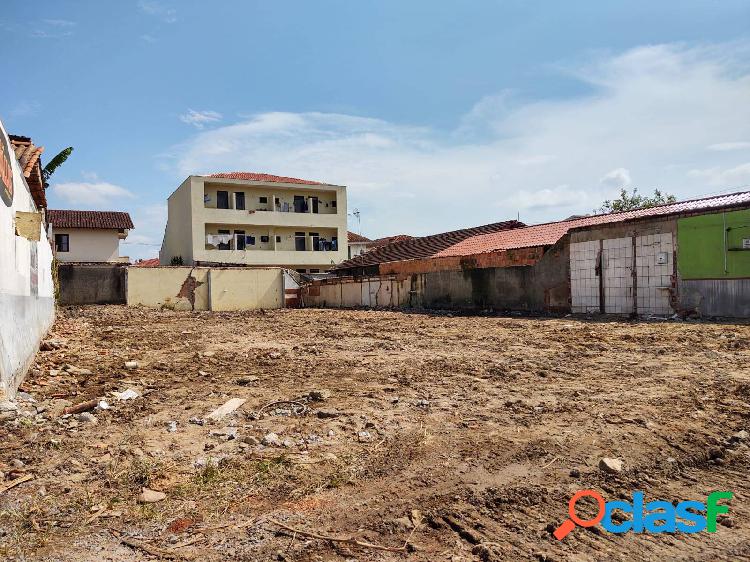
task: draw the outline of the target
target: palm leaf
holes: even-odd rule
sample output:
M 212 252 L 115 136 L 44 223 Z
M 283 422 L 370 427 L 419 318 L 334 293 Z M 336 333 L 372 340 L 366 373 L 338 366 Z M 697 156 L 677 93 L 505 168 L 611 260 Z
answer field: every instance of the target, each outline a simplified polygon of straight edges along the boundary
M 48 180 L 51 175 L 55 172 L 58 167 L 64 163 L 73 151 L 73 147 L 67 147 L 50 160 L 44 168 L 42 172 L 43 180 L 46 186 Z

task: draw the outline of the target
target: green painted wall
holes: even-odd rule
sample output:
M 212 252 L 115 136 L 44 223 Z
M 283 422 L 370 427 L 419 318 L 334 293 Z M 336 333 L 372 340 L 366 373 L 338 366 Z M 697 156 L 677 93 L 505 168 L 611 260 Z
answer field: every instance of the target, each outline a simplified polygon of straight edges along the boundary
M 678 253 L 677 260 L 679 273 L 683 279 L 714 279 L 750 277 L 750 250 L 742 250 L 742 238 L 750 238 L 750 209 L 745 210 L 696 216 L 678 219 Z M 726 255 L 724 249 L 724 231 L 725 225 L 727 230 Z

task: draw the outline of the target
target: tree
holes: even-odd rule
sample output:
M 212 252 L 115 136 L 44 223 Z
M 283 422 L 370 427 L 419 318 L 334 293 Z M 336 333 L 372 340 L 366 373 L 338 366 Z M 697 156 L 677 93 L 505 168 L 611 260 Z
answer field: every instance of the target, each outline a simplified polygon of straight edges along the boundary
M 659 189 L 655 189 L 652 197 L 645 196 L 638 194 L 637 188 L 633 189 L 632 193 L 628 193 L 626 189 L 622 188 L 618 199 L 612 200 L 606 200 L 600 209 L 595 209 L 595 212 L 602 213 L 612 213 L 653 207 L 658 205 L 675 203 L 676 199 L 674 195 L 662 193 Z
M 49 187 L 48 180 L 58 167 L 64 163 L 73 151 L 73 147 L 67 147 L 50 160 L 44 168 L 42 172 L 42 176 L 45 188 Z

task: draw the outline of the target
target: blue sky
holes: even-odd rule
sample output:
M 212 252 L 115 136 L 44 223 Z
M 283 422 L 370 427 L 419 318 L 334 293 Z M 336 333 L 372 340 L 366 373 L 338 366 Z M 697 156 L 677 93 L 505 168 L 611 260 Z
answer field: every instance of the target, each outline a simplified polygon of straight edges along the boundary
M 682 198 L 731 190 L 750 183 L 750 1 L 618 2 L 512 2 L 326 1 L 307 2 L 191 1 L 33 2 L 8 0 L 0 17 L 3 87 L 0 91 L 0 117 L 10 132 L 29 135 L 46 147 L 48 157 L 69 144 L 76 148 L 72 158 L 56 174 L 49 192 L 50 207 L 120 209 L 130 211 L 136 224 L 125 251 L 132 257 L 155 256 L 163 234 L 166 198 L 189 173 L 244 170 L 305 177 L 349 186 L 349 207 L 362 211 L 362 233 L 372 237 L 398 233 L 424 234 L 517 217 L 531 224 L 589 211 L 623 187 L 663 188 Z

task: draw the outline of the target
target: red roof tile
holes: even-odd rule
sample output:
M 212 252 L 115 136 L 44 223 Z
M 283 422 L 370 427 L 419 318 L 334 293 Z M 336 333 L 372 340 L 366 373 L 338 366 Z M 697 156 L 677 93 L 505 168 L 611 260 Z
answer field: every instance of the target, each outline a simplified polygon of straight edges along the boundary
M 434 257 L 460 256 L 477 254 L 496 251 L 554 244 L 571 229 L 595 225 L 622 222 L 645 217 L 662 216 L 694 211 L 709 210 L 746 204 L 750 204 L 750 192 L 742 192 L 726 195 L 722 195 L 662 205 L 644 209 L 584 217 L 576 219 L 537 225 L 501 232 L 479 235 L 468 238 L 436 254 Z
M 347 235 L 348 243 L 368 243 L 372 242 L 370 239 L 356 233 L 349 231 L 348 230 Z
M 380 238 L 373 241 L 368 244 L 368 248 L 375 248 L 379 247 L 396 242 L 413 239 L 414 237 L 409 235 L 401 234 L 392 236 Z
M 520 227 L 526 225 L 515 220 L 501 222 L 422 237 L 417 237 L 391 243 L 374 249 L 343 262 L 332 269 L 339 270 L 354 269 L 379 265 L 381 263 L 431 257 L 451 246 L 474 235 L 501 231 Z
M 128 213 L 124 212 L 104 211 L 55 210 L 47 210 L 47 221 L 55 228 L 80 228 L 103 229 L 133 229 L 134 226 Z
M 17 159 L 21 165 L 23 174 L 26 180 L 35 203 L 38 208 L 46 208 L 47 203 L 46 198 L 40 157 L 45 148 L 35 146 L 29 137 L 14 135 L 9 135 L 9 139 L 15 153 Z
M 320 182 L 290 177 L 280 176 L 262 173 L 244 172 L 227 172 L 225 173 L 216 173 L 208 175 L 207 177 L 214 178 L 252 181 L 278 183 L 302 184 L 313 185 L 325 185 Z

